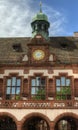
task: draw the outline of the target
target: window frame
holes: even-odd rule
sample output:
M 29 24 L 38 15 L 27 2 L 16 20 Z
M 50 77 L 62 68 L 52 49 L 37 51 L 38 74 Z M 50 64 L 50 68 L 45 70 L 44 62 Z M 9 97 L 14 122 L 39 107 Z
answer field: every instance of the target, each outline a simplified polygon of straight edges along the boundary
M 56 100 L 71 100 L 72 97 L 72 76 L 68 76 L 67 74 L 60 74 L 60 75 L 55 77 L 55 98 Z M 66 86 L 66 80 L 70 80 L 70 88 L 69 88 L 69 94 L 68 93 L 67 94 L 64 92 L 64 94 L 62 94 L 62 92 L 61 92 L 61 88 L 66 87 L 65 89 L 66 90 L 66 88 L 68 87 L 68 85 Z M 56 85 L 56 80 L 58 80 L 59 79 L 60 80 L 60 85 L 59 85 L 60 91 L 59 92 L 61 92 L 60 94 L 57 94 L 57 88 L 58 86 Z M 63 86 L 61 85 L 61 79 L 63 77 L 65 78 L 65 86 Z M 59 98 L 56 97 L 59 96 Z M 63 97 L 63 96 L 65 96 Z M 62 89 L 63 90 L 63 89 Z M 65 98 L 65 99 L 64 99 Z
M 18 74 L 12 74 L 10 75 L 5 77 L 5 99 L 7 100 L 11 100 L 11 99 L 15 100 L 19 100 L 21 97 L 22 83 L 22 77 L 17 75 Z M 11 86 L 9 86 L 10 88 L 10 92 L 11 93 L 7 94 L 7 89 L 8 87 L 7 82 L 10 78 L 11 82 Z M 15 77 L 16 78 L 16 82 L 15 85 L 12 85 L 12 78 Z M 19 95 L 16 91 L 17 88 L 20 88 L 20 92 Z M 12 91 L 12 88 L 15 88 L 15 93 L 13 95 Z M 19 78 L 20 82 L 20 85 L 17 85 L 17 81 Z M 9 98 L 7 98 L 8 95 Z
M 34 76 L 31 76 L 30 79 L 30 99 L 33 100 L 46 100 L 46 93 L 48 92 L 46 92 L 47 88 L 47 76 L 43 76 L 42 74 L 34 74 Z M 44 85 L 40 86 L 36 86 L 39 87 L 41 88 L 41 86 L 44 91 L 45 89 L 44 93 L 45 92 L 44 96 L 45 98 L 43 99 L 36 99 L 37 94 L 32 94 L 32 86 L 31 81 L 34 79 L 36 79 L 36 77 L 40 77 L 41 79 L 45 79 L 45 85 L 43 86 Z M 33 87 L 37 87 L 35 86 L 37 85 L 33 86 Z M 43 96 L 42 94 L 41 96 Z M 41 89 L 40 88 L 40 90 L 41 90 Z

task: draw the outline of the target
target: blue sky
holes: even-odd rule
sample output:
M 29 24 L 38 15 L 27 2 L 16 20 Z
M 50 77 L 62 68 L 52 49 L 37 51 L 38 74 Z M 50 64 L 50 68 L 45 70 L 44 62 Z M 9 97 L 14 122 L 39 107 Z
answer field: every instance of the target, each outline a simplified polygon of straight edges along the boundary
M 67 0 L 69 1 L 65 0 L 49 0 L 48 3 L 49 6 L 52 6 L 52 8 L 61 13 L 63 17 L 64 17 L 66 21 L 65 22 L 67 23 L 64 23 L 65 27 L 65 31 L 64 35 L 72 35 L 73 32 L 78 31 L 78 1 L 76 0 Z M 47 3 L 47 0 L 45 0 L 45 3 Z
M 32 32 L 30 24 L 34 15 L 39 12 L 39 4 L 40 0 L 0 0 L 0 37 L 26 37 L 31 36 L 31 32 Z M 42 7 L 43 13 L 47 14 L 50 24 L 49 35 L 52 36 L 72 36 L 74 32 L 77 32 L 78 30 L 78 13 L 77 15 L 78 9 L 78 0 L 46 0 L 42 0 Z

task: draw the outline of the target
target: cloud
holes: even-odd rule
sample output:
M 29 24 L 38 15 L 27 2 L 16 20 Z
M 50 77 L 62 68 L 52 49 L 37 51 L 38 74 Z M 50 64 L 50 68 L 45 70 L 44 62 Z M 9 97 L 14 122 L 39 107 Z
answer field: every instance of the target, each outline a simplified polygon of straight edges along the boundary
M 31 36 L 31 32 L 32 32 L 30 23 L 31 23 L 32 18 L 38 11 L 38 6 L 35 5 L 38 5 L 38 2 L 34 0 L 35 1 L 27 0 L 0 0 L 0 37 L 18 37 L 22 36 L 24 37 Z M 44 4 L 43 9 L 44 13 L 48 15 L 50 23 L 52 23 L 50 27 L 50 35 L 59 35 L 59 33 L 64 31 L 64 26 L 62 26 L 64 23 L 65 19 L 61 13 Z
M 45 5 L 44 4 L 44 8 L 43 8 L 45 13 L 47 14 L 50 22 L 50 26 L 49 33 L 50 31 L 50 36 L 61 35 L 65 34 L 66 33 L 65 26 L 67 22 L 67 20 L 65 16 L 63 15 L 65 14 L 63 14 L 57 10 L 56 10 L 49 6 Z
M 31 28 L 30 24 L 32 17 L 34 13 L 30 8 L 31 2 L 30 4 L 30 0 L 21 0 L 23 1 L 19 0 L 15 1 L 17 0 L 3 0 L 1 1 L 0 2 L 0 37 L 17 36 L 27 36 L 29 35 L 30 37 Z

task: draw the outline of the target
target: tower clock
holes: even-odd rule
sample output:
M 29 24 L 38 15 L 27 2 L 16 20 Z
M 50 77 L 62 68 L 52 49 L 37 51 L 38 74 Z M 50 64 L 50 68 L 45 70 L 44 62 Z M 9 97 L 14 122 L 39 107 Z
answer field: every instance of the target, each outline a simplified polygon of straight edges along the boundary
M 44 51 L 40 49 L 37 49 L 33 51 L 32 55 L 33 59 L 39 61 L 44 59 L 45 57 L 45 52 Z

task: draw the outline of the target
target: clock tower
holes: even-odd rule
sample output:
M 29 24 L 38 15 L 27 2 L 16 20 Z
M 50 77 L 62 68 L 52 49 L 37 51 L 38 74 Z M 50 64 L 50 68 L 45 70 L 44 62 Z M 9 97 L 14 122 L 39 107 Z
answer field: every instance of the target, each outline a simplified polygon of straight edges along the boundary
M 37 35 L 33 38 L 32 38 L 30 43 L 28 43 L 28 47 L 29 49 L 28 53 L 29 57 L 29 62 L 35 64 L 37 63 L 40 64 L 38 63 L 42 64 L 47 63 L 47 62 L 49 58 L 49 42 L 42 37 L 42 35 Z
M 32 65 L 36 64 L 38 65 L 41 64 L 48 63 L 49 57 L 49 34 L 48 29 L 50 25 L 49 21 L 48 23 L 48 19 L 47 15 L 43 14 L 42 11 L 42 5 L 40 2 L 40 10 L 38 14 L 36 14 L 36 15 L 33 19 L 31 23 L 32 31 L 32 37 L 31 41 L 28 45 L 29 51 L 28 50 L 29 55 L 28 53 L 29 57 L 29 63 L 34 64 Z
M 47 14 L 46 16 L 43 12 L 42 14 L 42 5 L 40 2 L 40 9 L 39 13 L 36 14 L 33 18 L 31 23 L 32 31 L 32 38 L 36 36 L 38 33 L 38 35 L 42 35 L 46 40 L 48 40 L 49 32 L 48 31 L 50 24 L 48 21 L 48 19 Z

